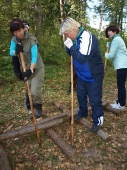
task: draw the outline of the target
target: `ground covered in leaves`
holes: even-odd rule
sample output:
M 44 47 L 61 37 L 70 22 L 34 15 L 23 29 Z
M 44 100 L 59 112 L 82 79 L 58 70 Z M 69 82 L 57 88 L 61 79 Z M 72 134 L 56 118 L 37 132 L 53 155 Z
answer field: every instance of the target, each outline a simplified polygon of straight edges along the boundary
M 104 132 L 110 136 L 109 140 L 105 140 L 98 136 L 94 133 L 90 132 L 90 129 L 76 122 L 75 121 L 74 128 L 74 148 L 77 154 L 71 159 L 67 158 L 66 156 L 57 145 L 55 145 L 51 138 L 47 135 L 46 131 L 40 130 L 41 146 L 39 147 L 35 132 L 27 135 L 26 135 L 7 140 L 2 142 L 4 148 L 8 155 L 9 161 L 13 170 L 121 170 L 127 170 L 127 110 L 124 111 L 119 114 L 121 115 L 116 115 L 110 112 L 104 110 L 105 118 L 103 126 L 101 128 Z M 7 74 L 12 76 L 11 77 L 7 76 L 3 79 L 4 74 L 1 80 L 4 80 L 0 85 L 0 94 L 1 98 L 0 109 L 0 134 L 14 130 L 22 127 L 31 123 L 30 119 L 25 106 L 25 92 L 26 90 L 23 82 L 18 81 L 14 76 L 13 71 Z M 43 118 L 44 118 L 59 114 L 62 112 L 52 104 L 52 100 L 56 100 L 65 105 L 70 109 L 71 97 L 67 94 L 67 90 L 70 78 L 69 67 L 66 71 L 64 67 L 60 66 L 47 66 L 44 85 L 42 90 L 43 96 Z M 115 71 L 109 67 L 106 74 L 104 86 L 103 91 L 103 101 L 114 102 L 116 98 L 117 94 L 116 82 L 115 75 Z M 71 136 L 71 125 L 69 119 L 64 119 L 63 123 L 52 128 L 67 142 L 70 146 L 72 141 Z M 78 107 L 76 95 L 74 91 L 74 108 Z M 89 112 L 88 120 L 92 122 L 91 116 L 91 112 Z

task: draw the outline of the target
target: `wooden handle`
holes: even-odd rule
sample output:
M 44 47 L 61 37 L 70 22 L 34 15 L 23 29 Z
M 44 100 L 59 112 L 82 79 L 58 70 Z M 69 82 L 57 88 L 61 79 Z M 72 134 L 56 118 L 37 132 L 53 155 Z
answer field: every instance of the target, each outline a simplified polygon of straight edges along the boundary
M 104 76 L 106 75 L 106 71 L 107 63 L 107 58 L 105 58 L 104 67 Z M 109 42 L 107 42 L 106 47 L 107 47 L 106 52 L 107 53 L 109 53 Z M 104 77 L 103 82 L 103 87 L 104 85 L 105 77 Z
M 28 79 L 26 82 L 26 86 L 28 93 L 29 100 L 30 102 L 30 106 L 32 114 L 34 125 L 35 126 L 35 130 L 37 137 L 39 145 L 40 145 L 40 138 L 38 129 L 37 122 L 35 117 L 33 105 L 32 100 L 30 89 Z M 20 59 L 24 73 L 26 70 L 26 68 L 23 55 L 20 51 L 19 56 L 20 54 Z
M 72 147 L 74 144 L 74 113 L 73 100 L 73 58 L 71 55 L 71 128 L 72 142 Z

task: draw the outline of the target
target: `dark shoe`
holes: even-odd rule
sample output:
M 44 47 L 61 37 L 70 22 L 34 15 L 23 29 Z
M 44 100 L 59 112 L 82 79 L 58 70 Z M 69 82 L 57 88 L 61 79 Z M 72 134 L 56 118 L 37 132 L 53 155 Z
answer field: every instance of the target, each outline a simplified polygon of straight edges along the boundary
M 74 118 L 75 121 L 77 121 L 81 119 L 82 118 L 86 118 L 88 116 L 85 116 L 75 115 Z
M 100 125 L 93 124 L 92 129 L 91 127 L 91 132 L 97 132 L 99 130 L 100 126 Z
M 35 104 L 33 105 L 34 109 L 35 118 L 38 119 L 42 116 L 42 104 Z M 33 118 L 31 114 L 30 118 L 32 119 Z

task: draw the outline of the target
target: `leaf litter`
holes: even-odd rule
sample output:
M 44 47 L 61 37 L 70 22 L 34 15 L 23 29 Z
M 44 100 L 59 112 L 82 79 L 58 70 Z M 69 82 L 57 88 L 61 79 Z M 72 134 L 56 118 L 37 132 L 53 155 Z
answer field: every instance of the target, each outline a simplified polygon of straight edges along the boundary
M 91 133 L 88 128 L 75 122 L 74 127 L 74 145 L 73 147 L 76 151 L 76 156 L 70 160 L 65 155 L 58 146 L 57 147 L 44 130 L 40 131 L 41 142 L 41 146 L 39 148 L 35 133 L 29 134 L 12 139 L 2 142 L 5 149 L 8 154 L 9 161 L 13 170 L 78 170 L 126 170 L 127 164 L 127 117 L 126 110 L 119 115 L 116 115 L 110 112 L 104 110 L 105 116 L 105 120 L 103 126 L 100 128 L 110 136 L 110 140 L 105 141 L 95 134 Z M 23 126 L 27 125 L 31 123 L 29 116 L 25 107 L 25 87 L 21 87 L 18 81 L 19 85 L 15 84 L 16 91 L 16 92 L 13 91 L 6 95 L 3 94 L 2 97 L 0 109 L 3 116 L 0 120 L 0 132 L 1 134 L 7 131 L 10 131 Z M 43 89 L 43 103 L 44 117 L 48 117 L 62 113 L 61 111 L 53 105 L 52 106 L 52 101 L 57 99 L 61 103 L 65 104 L 69 110 L 70 108 L 70 95 L 67 94 L 67 87 L 66 89 L 62 87 L 62 83 L 66 82 L 60 82 L 56 87 L 61 90 L 52 89 L 56 86 L 52 84 L 52 88 L 50 88 L 50 84 L 46 85 L 46 82 Z M 71 126 L 70 121 L 65 120 L 63 124 L 53 127 L 56 132 L 69 144 L 71 145 Z M 110 86 L 106 85 L 104 89 L 103 101 L 104 100 L 111 102 L 115 101 L 116 95 L 117 94 L 116 85 Z M 77 107 L 78 106 L 77 102 L 76 93 L 74 93 L 74 106 Z M 88 120 L 91 121 L 91 113 L 89 113 Z M 47 87 L 50 90 L 47 93 Z M 17 87 L 20 87 L 19 92 Z M 24 93 L 21 95 L 21 91 Z

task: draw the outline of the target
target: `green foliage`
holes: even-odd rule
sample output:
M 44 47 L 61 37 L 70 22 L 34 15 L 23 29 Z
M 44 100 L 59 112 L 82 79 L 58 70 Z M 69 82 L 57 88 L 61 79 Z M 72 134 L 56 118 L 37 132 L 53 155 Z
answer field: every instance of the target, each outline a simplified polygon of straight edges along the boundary
M 59 33 L 58 29 L 54 30 L 55 33 L 51 34 L 47 31 L 45 33 L 42 39 L 40 39 L 39 43 L 43 45 L 40 46 L 40 52 L 44 62 L 46 64 L 60 65 L 64 63 L 65 61 L 66 63 L 67 54 L 66 54 L 64 46 L 62 42 L 62 38 L 59 34 Z
M 11 75 L 10 70 L 12 70 L 12 61 L 11 57 L 7 56 L 9 57 L 4 57 L 6 56 L 2 57 L 1 55 L 0 59 L 0 63 L 1 67 L 0 72 L 1 72 L 0 77 L 0 86 L 3 86 L 8 87 L 10 88 L 5 88 L 5 92 L 6 91 L 8 92 L 13 90 L 14 88 L 13 83 L 14 79 L 13 81 L 13 76 L 11 76 L 12 74 Z M 4 92 L 0 91 L 0 95 Z
M 60 64 L 64 58 L 63 58 L 58 61 L 57 58 L 59 58 L 63 55 L 64 57 L 66 54 L 62 54 L 64 50 L 62 39 L 58 34 L 59 25 L 61 16 L 60 15 L 60 6 L 59 1 L 53 0 L 42 0 L 44 1 L 39 0 L 37 1 L 31 0 L 26 1 L 26 0 L 19 1 L 21 0 L 7 1 L 6 2 L 5 0 L 0 2 L 0 24 L 1 22 L 0 32 L 1 36 L 0 41 L 0 47 L 1 55 L 4 56 L 8 56 L 11 37 L 9 30 L 9 24 L 13 17 L 19 17 L 23 20 L 27 20 L 30 24 L 30 32 L 36 35 L 40 45 L 40 51 L 43 58 L 44 62 L 51 64 Z M 71 1 L 65 1 L 64 12 L 65 16 L 69 15 L 70 16 L 75 18 L 84 25 L 85 28 L 89 30 L 97 36 L 98 36 L 98 30 L 94 29 L 89 26 L 89 22 L 86 13 L 87 13 L 86 9 L 88 8 L 88 2 L 81 4 L 81 0 L 80 2 L 75 0 Z M 114 9 L 113 6 L 116 5 L 116 7 L 121 7 L 122 5 L 126 5 L 125 0 L 123 0 L 121 5 L 117 0 L 114 4 L 113 4 L 106 0 L 105 3 L 105 11 L 110 11 L 107 15 L 103 15 L 108 17 Z M 105 47 L 102 46 L 101 50 L 104 55 Z M 120 23 L 122 19 L 122 16 L 124 19 L 126 15 L 118 14 L 121 16 Z M 101 42 L 105 43 L 105 39 L 104 36 L 102 40 L 101 38 Z M 82 15 L 81 10 L 83 6 L 84 12 Z M 98 6 L 98 12 L 100 12 L 100 6 Z M 36 24 L 36 23 L 39 23 L 38 28 Z M 116 17 L 120 18 L 117 14 Z M 36 7 L 40 7 L 39 9 Z M 127 38 L 125 38 L 125 42 L 126 40 Z M 114 13 L 113 16 L 114 18 Z
M 127 4 L 126 0 L 120 0 L 122 1 L 117 0 L 110 3 L 109 0 L 105 0 L 105 4 L 104 15 L 104 19 L 105 21 L 109 21 L 110 24 L 114 24 L 118 25 L 121 30 L 122 32 L 123 30 L 123 23 L 126 23 L 126 12 Z M 99 8 L 98 6 L 98 12 L 99 10 L 100 6 Z
M 1 70 L 0 68 L 1 72 L 3 70 L 7 70 L 12 69 L 12 64 L 11 66 L 12 60 L 12 58 L 8 56 L 1 56 L 0 58 L 0 62 Z

